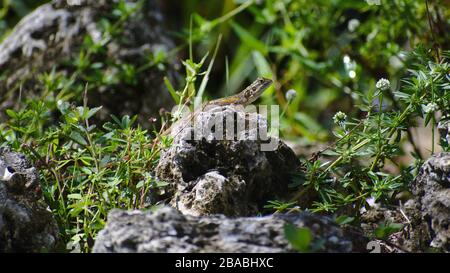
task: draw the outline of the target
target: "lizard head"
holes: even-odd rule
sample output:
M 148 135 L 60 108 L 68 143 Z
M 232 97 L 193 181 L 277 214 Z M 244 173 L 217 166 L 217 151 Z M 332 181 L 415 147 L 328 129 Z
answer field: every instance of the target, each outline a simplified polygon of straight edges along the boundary
M 245 98 L 246 102 L 247 105 L 252 103 L 257 99 L 258 99 L 261 94 L 272 84 L 272 80 L 261 77 L 258 77 L 254 82 L 243 91 L 243 97 Z

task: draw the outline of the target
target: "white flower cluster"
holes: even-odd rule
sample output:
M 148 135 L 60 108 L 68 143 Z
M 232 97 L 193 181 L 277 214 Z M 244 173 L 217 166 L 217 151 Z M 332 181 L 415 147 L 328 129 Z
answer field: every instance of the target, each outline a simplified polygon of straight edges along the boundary
M 342 126 L 342 124 L 346 121 L 347 117 L 347 115 L 341 111 L 340 111 L 336 113 L 333 118 L 334 123 L 339 125 Z
M 439 108 L 437 104 L 433 102 L 431 102 L 426 105 L 422 105 L 422 110 L 423 108 L 424 113 L 429 114 L 429 113 L 433 113 L 439 110 Z
M 289 102 L 294 100 L 297 96 L 297 91 L 293 89 L 291 89 L 287 91 L 285 95 L 287 101 Z
M 360 21 L 357 19 L 351 19 L 348 23 L 348 29 L 350 32 L 354 32 L 359 26 L 360 25 Z
M 390 86 L 390 81 L 386 79 L 382 78 L 376 83 L 376 88 L 382 91 L 385 91 L 390 89 L 391 85 Z

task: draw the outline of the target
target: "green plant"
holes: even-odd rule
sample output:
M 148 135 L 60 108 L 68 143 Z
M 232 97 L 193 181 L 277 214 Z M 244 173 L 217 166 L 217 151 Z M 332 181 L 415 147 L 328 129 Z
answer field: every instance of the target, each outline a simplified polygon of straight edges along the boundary
M 86 93 L 100 89 L 121 92 L 125 88 L 138 85 L 140 78 L 150 71 L 164 72 L 168 59 L 176 54 L 184 59 L 184 83 L 165 81 L 168 91 L 181 111 L 160 118 L 163 125 L 179 119 L 182 108 L 191 106 L 204 96 L 215 97 L 227 95 L 239 89 L 258 74 L 275 80 L 274 87 L 263 94 L 262 104 L 278 104 L 282 107 L 281 128 L 282 137 L 294 143 L 313 144 L 320 142 L 334 143 L 303 161 L 303 171 L 295 175 L 291 187 L 299 192 L 292 200 L 271 200 L 264 208 L 281 213 L 304 209 L 319 213 L 336 213 L 339 224 L 359 223 L 359 210 L 366 206 L 369 199 L 391 205 L 396 192 L 406 190 L 426 156 L 411 136 L 411 129 L 416 127 L 418 117 L 431 126 L 432 136 L 439 118 L 449 116 L 449 52 L 448 25 L 449 9 L 444 1 L 391 0 L 379 5 L 371 5 L 359 0 L 314 1 L 300 0 L 226 0 L 222 2 L 194 0 L 187 1 L 167 0 L 167 7 L 176 2 L 177 12 L 165 14 L 169 24 L 176 24 L 174 36 L 178 46 L 170 53 L 156 46 L 145 58 L 132 63 L 119 60 L 108 54 L 107 47 L 114 41 L 124 41 L 123 28 L 145 1 L 118 1 L 110 13 L 99 19 L 100 39 L 86 37 L 71 59 L 64 60 L 52 70 L 38 75 L 36 95 L 6 111 L 8 119 L 0 124 L 0 142 L 28 155 L 39 166 L 44 195 L 59 224 L 63 241 L 70 250 L 88 252 L 97 233 L 103 227 L 107 212 L 113 208 L 155 209 L 160 194 L 164 194 L 166 183 L 151 176 L 161 148 L 171 145 L 170 137 L 144 130 L 135 122 L 136 117 L 113 117 L 103 125 L 94 118 L 102 107 L 88 106 Z M 0 39 L 4 38 L 17 21 L 41 2 L 49 1 L 0 0 Z M 315 242 L 309 230 L 287 225 L 284 233 L 298 251 L 316 251 Z M 405 154 L 402 145 L 407 141 L 413 147 L 412 162 L 398 163 L 398 157 Z M 387 237 L 396 228 L 386 224 L 378 229 L 379 237 Z M 440 149 L 450 151 L 447 140 L 441 138 Z M 431 154 L 439 148 L 430 140 Z M 20 82 L 10 92 L 19 92 Z M 6 79 L 2 71 L 0 82 Z M 197 61 L 194 56 L 205 56 Z
M 27 154 L 39 168 L 43 194 L 57 220 L 65 250 L 87 252 L 91 249 L 96 235 L 103 228 L 107 214 L 112 208 L 135 209 L 148 209 L 157 203 L 160 194 L 164 194 L 166 183 L 155 179 L 152 174 L 152 168 L 159 158 L 159 149 L 150 133 L 135 124 L 136 117 L 111 117 L 111 121 L 101 124 L 93 120 L 102 107 L 88 107 L 87 94 L 95 89 L 131 85 L 135 85 L 138 77 L 152 68 L 163 70 L 165 62 L 165 52 L 154 50 L 142 64 L 128 64 L 108 57 L 105 47 L 114 40 L 122 39 L 123 25 L 141 6 L 143 2 L 129 3 L 125 1 L 118 1 L 111 14 L 101 19 L 98 26 L 102 33 L 101 39 L 94 41 L 88 34 L 73 60 L 63 60 L 50 71 L 39 74 L 36 79 L 41 92 L 35 96 L 19 102 L 15 110 L 11 109 L 5 110 L 9 119 L 0 125 L 0 143 Z M 71 72 L 60 71 L 61 66 Z
M 292 224 L 285 224 L 284 229 L 285 237 L 296 250 L 300 252 L 315 252 L 319 251 L 323 248 L 325 240 L 321 239 L 316 239 L 310 229 L 306 227 L 301 227 L 299 228 Z
M 400 231 L 403 229 L 403 225 L 402 224 L 392 223 L 384 223 L 382 224 L 381 224 L 375 229 L 374 234 L 376 238 L 381 239 L 386 239 L 392 234 Z
M 376 87 L 364 92 L 357 92 L 359 110 L 364 113 L 364 117 L 347 120 L 346 114 L 338 113 L 334 119 L 337 127 L 333 132 L 337 139 L 334 145 L 325 150 L 321 154 L 336 158 L 324 163 L 318 159 L 306 163 L 306 173 L 303 177 L 302 190 L 297 194 L 295 199 L 300 199 L 305 194 L 311 192 L 304 189 L 313 189 L 318 195 L 319 199 L 313 203 L 312 210 L 318 212 L 333 212 L 342 207 L 352 206 L 357 215 L 361 206 L 365 206 L 367 198 L 372 197 L 377 201 L 389 203 L 391 198 L 396 191 L 405 189 L 410 181 L 410 175 L 393 175 L 387 172 L 383 168 L 387 162 L 398 166 L 396 159 L 400 154 L 401 150 L 402 136 L 413 126 L 410 122 L 422 117 L 425 125 L 431 122 L 433 134 L 436 126 L 436 113 L 440 111 L 446 113 L 449 108 L 448 102 L 450 98 L 448 73 L 450 72 L 449 55 L 448 51 L 443 53 L 443 59 L 438 63 L 434 62 L 431 52 L 419 47 L 411 56 L 415 60 L 414 69 L 409 69 L 410 73 L 398 90 L 393 92 L 393 100 L 388 103 L 383 99 L 390 91 L 391 87 L 389 81 L 383 79 L 378 82 Z M 414 162 L 406 171 L 413 172 L 419 164 Z M 420 162 L 420 155 L 414 155 Z M 434 141 L 431 147 L 434 153 Z M 444 144 L 443 149 L 449 150 Z
M 58 101 L 58 108 L 60 112 L 59 124 L 43 127 L 51 111 L 42 104 L 31 101 L 19 112 L 8 110 L 10 119 L 4 126 L 0 138 L 3 143 L 29 155 L 40 168 L 44 196 L 55 216 L 61 230 L 61 234 L 69 249 L 84 251 L 89 250 L 98 231 L 103 228 L 108 211 L 113 208 L 134 209 L 151 207 L 153 203 L 147 200 L 148 196 L 157 197 L 167 183 L 158 181 L 152 176 L 151 169 L 158 159 L 159 154 L 153 148 L 153 142 L 146 131 L 137 126 L 133 126 L 135 119 L 125 116 L 120 119 L 112 117 L 113 121 L 104 124 L 102 129 L 90 124 L 89 119 L 97 113 L 101 107 L 91 109 L 86 106 L 75 107 L 66 102 Z
M 310 249 L 310 244 L 312 240 L 312 236 L 311 231 L 307 228 L 296 228 L 295 226 L 291 225 L 287 224 L 289 225 L 285 225 L 285 235 L 288 240 L 292 245 L 294 247 L 299 251 L 304 252 L 308 252 Z

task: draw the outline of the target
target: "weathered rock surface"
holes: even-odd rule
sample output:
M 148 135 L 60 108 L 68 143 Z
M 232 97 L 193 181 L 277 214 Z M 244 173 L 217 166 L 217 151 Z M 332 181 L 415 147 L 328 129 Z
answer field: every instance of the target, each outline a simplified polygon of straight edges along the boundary
M 89 86 L 89 103 L 95 106 L 102 105 L 103 109 L 100 113 L 102 119 L 110 118 L 110 114 L 121 115 L 125 114 L 132 115 L 139 114 L 141 124 L 147 124 L 150 117 L 157 115 L 160 108 L 170 106 L 171 100 L 163 82 L 163 76 L 175 77 L 174 66 L 170 61 L 164 65 L 169 69 L 161 71 L 163 63 L 134 74 L 132 82 L 108 82 L 107 78 L 118 78 L 120 66 L 131 65 L 138 69 L 150 65 L 149 55 L 157 58 L 159 53 L 169 51 L 173 45 L 164 32 L 162 18 L 157 1 L 147 0 L 124 24 L 118 39 L 109 37 L 100 25 L 104 24 L 104 19 L 110 19 L 119 1 L 93 0 L 68 1 L 64 0 L 54 0 L 50 3 L 43 5 L 21 20 L 8 37 L 0 43 L 0 101 L 0 112 L 3 116 L 4 109 L 13 108 L 20 94 L 22 98 L 40 94 L 45 88 L 40 76 L 43 72 L 50 73 L 52 69 L 68 78 L 77 73 L 73 64 L 79 59 L 80 49 L 86 36 L 90 37 L 94 43 L 105 43 L 101 48 L 105 50 L 103 57 L 90 61 L 97 63 L 106 63 L 101 74 L 104 80 L 97 79 L 91 82 L 102 83 L 98 86 Z M 83 87 L 89 79 L 78 79 Z M 134 0 L 126 0 L 127 4 L 139 2 Z M 90 72 L 90 78 L 95 74 Z
M 383 208 L 385 207 L 374 208 L 368 211 L 361 216 L 362 227 L 366 235 L 370 236 L 380 223 L 398 223 L 403 224 L 404 228 L 400 231 L 393 234 L 387 238 L 387 242 L 392 244 L 385 247 L 386 252 L 403 252 L 403 250 L 414 252 L 428 252 L 432 247 L 440 251 L 450 252 L 450 231 L 449 227 L 450 217 L 450 153 L 440 153 L 433 156 L 424 163 L 420 170 L 418 175 L 412 183 L 411 188 L 414 198 L 408 200 L 403 204 L 397 207 Z
M 258 135 L 267 128 L 267 122 L 262 116 L 256 113 L 247 113 L 235 107 L 221 107 L 217 106 L 195 114 L 193 119 L 185 119 L 172 129 L 173 143 L 169 149 L 161 153 L 161 158 L 156 169 L 156 175 L 158 179 L 171 183 L 173 191 L 173 196 L 171 204 L 185 214 L 196 215 L 224 214 L 230 216 L 247 216 L 257 213 L 268 200 L 286 197 L 289 192 L 288 185 L 291 181 L 291 175 L 300 164 L 292 150 L 277 138 L 270 138 L 266 141 Z M 235 129 L 228 130 L 224 121 L 235 123 Z M 271 142 L 273 150 L 263 152 L 265 145 Z M 247 124 L 256 124 L 257 121 L 259 126 L 251 128 L 243 126 Z M 244 121 L 243 125 L 237 125 Z M 209 132 L 208 128 L 214 129 Z M 232 136 L 229 141 L 227 137 Z
M 416 197 L 417 201 L 417 207 L 421 215 L 423 223 L 427 225 L 428 231 L 427 238 L 429 235 L 429 246 L 440 249 L 450 253 L 450 153 L 440 153 L 433 156 L 424 163 L 419 172 L 419 174 L 412 184 L 412 191 Z
M 384 253 L 422 252 L 426 247 L 426 243 L 429 239 L 427 236 L 427 229 L 426 225 L 421 218 L 420 213 L 417 209 L 417 204 L 414 199 L 410 199 L 404 204 L 398 207 L 389 208 L 381 207 L 372 208 L 361 215 L 361 226 L 366 236 L 373 237 L 375 231 L 380 225 L 388 223 L 393 224 L 403 224 L 403 229 L 390 235 L 384 241 L 374 239 L 380 246 L 380 251 Z
M 47 210 L 47 206 L 43 200 L 40 189 L 39 178 L 36 170 L 22 154 L 11 151 L 5 148 L 0 148 L 0 248 L 0 252 L 30 252 L 51 251 L 57 242 L 58 234 L 58 228 L 51 212 Z M 7 175 L 2 175 L 6 168 Z
M 446 114 L 448 115 L 443 115 L 443 117 L 441 117 L 437 125 L 440 136 L 440 140 L 443 145 L 448 145 L 450 142 L 450 115 Z
M 299 227 L 306 227 L 313 233 L 313 243 L 318 243 L 322 246 L 316 251 L 323 252 L 345 252 L 358 251 L 352 243 L 352 239 L 347 235 L 329 218 L 305 213 L 286 215 L 275 215 L 264 217 L 234 218 L 227 218 L 221 215 L 199 217 L 184 215 L 172 208 L 159 208 L 156 212 L 128 211 L 114 210 L 109 213 L 107 225 L 98 235 L 92 252 L 124 253 L 133 252 L 175 252 L 179 253 L 208 252 L 231 252 L 235 253 L 248 252 L 293 252 L 294 250 L 285 238 L 284 231 L 285 224 L 289 223 Z

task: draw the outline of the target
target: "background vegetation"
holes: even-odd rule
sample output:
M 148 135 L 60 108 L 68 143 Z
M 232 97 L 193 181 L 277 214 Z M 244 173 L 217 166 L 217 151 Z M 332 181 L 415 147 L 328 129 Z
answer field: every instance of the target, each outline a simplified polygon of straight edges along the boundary
M 448 1 L 384 0 L 378 5 L 359 0 L 270 0 L 260 1 L 228 0 L 220 1 L 200 0 L 180 1 L 161 1 L 168 28 L 178 49 L 157 61 L 164 63 L 165 57 L 175 57 L 185 61 L 186 75 L 184 81 L 168 83 L 168 88 L 179 103 L 192 98 L 182 90 L 189 90 L 189 94 L 203 93 L 200 83 L 206 71 L 209 78 L 205 96 L 211 98 L 229 95 L 243 87 L 259 75 L 274 79 L 275 85 L 262 96 L 261 103 L 279 105 L 286 111 L 281 121 L 283 138 L 300 147 L 313 146 L 310 152 L 303 152 L 303 165 L 292 184 L 295 199 L 287 200 L 270 200 L 266 212 L 306 209 L 322 213 L 334 212 L 342 222 L 356 222 L 360 209 L 366 206 L 368 198 L 389 204 L 398 203 L 398 193 L 404 192 L 423 159 L 440 149 L 449 150 L 445 139 L 435 143 L 437 121 L 449 112 L 449 26 L 450 10 Z M 1 124 L 0 141 L 28 154 L 41 166 L 45 197 L 58 219 L 63 237 L 69 249 L 89 251 L 96 233 L 103 227 L 107 212 L 113 207 L 130 208 L 150 208 L 156 204 L 146 198 L 149 192 L 163 193 L 165 183 L 152 178 L 151 168 L 157 162 L 159 149 L 153 142 L 154 135 L 144 130 L 129 117 L 112 117 L 111 122 L 93 125 L 89 121 L 100 108 L 89 109 L 82 97 L 66 99 L 60 93 L 83 92 L 83 86 L 49 72 L 41 77 L 48 93 L 60 99 L 51 101 L 31 100 L 23 104 L 23 109 L 7 112 L 10 119 Z M 38 1 L 4 0 L 0 10 L 0 37 L 5 36 L 19 19 L 38 5 Z M 431 137 L 414 137 L 414 129 L 427 123 Z M 61 119 L 50 126 L 47 121 L 49 114 L 55 110 L 61 113 Z M 124 68 L 120 81 L 133 79 L 133 68 Z M 132 14 L 133 10 L 119 6 L 119 21 Z M 90 67 L 90 59 L 83 59 L 84 63 L 78 62 L 81 76 L 86 67 Z M 100 79 L 90 77 L 90 84 L 103 84 Z M 81 50 L 91 50 L 96 47 L 88 42 Z M 210 72 L 207 66 L 213 59 Z

